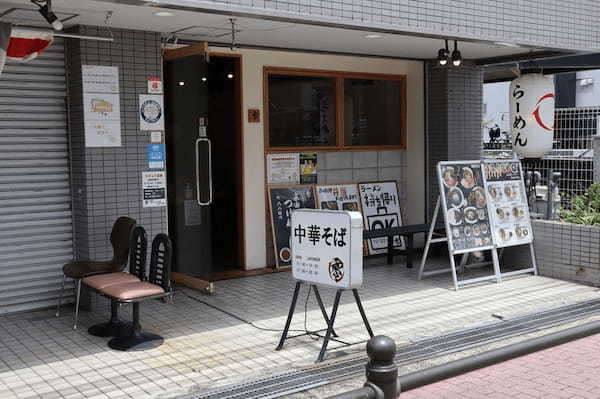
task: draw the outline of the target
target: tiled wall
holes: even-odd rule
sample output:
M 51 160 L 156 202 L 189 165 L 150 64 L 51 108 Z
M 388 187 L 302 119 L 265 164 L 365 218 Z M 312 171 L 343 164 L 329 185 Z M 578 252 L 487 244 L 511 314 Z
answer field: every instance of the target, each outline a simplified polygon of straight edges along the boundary
M 596 226 L 578 225 L 560 222 L 539 220 L 533 221 L 534 239 L 534 245 L 539 274 L 545 276 L 564 280 L 573 281 L 596 286 L 600 286 L 600 227 Z M 521 246 L 506 249 L 501 264 L 524 267 L 531 265 L 528 247 Z
M 114 43 L 85 40 L 69 40 L 67 44 L 67 61 L 69 88 L 72 179 L 76 259 L 106 259 L 112 257 L 112 250 L 108 239 L 114 221 L 121 215 L 131 216 L 146 228 L 150 240 L 158 233 L 167 231 L 167 208 L 142 208 L 141 172 L 147 169 L 146 146 L 149 142 L 148 132 L 139 130 L 138 95 L 147 92 L 147 77 L 162 77 L 162 63 L 160 43 L 160 33 L 113 29 Z M 119 66 L 121 113 L 121 128 L 122 146 L 115 148 L 85 148 L 82 101 L 81 65 Z M 105 35 L 104 28 L 80 26 L 75 31 L 90 35 Z
M 377 26 L 409 32 L 435 34 L 496 41 L 511 41 L 549 47 L 581 49 L 588 48 L 597 48 L 600 37 L 600 9 L 596 0 L 441 0 L 374 0 L 370 1 L 356 0 L 333 0 L 329 1 L 307 0 L 208 0 L 202 1 L 195 0 L 199 7 L 208 7 L 219 10 L 249 12 L 264 15 L 276 14 L 284 17 L 314 20 L 370 27 Z M 193 4 L 194 0 L 187 3 Z
M 428 207 L 430 217 L 439 194 L 436 167 L 438 161 L 451 160 L 472 160 L 481 158 L 482 142 L 482 132 L 481 127 L 483 104 L 483 69 L 472 65 L 465 64 L 458 68 L 440 67 L 434 62 L 429 62 L 427 65 L 426 82 L 427 120 L 427 156 L 428 180 L 427 189 Z

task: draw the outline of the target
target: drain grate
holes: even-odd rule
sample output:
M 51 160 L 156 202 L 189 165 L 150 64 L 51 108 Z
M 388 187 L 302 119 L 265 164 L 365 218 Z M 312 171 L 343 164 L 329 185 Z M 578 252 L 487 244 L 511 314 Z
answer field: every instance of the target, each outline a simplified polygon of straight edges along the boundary
M 481 326 L 449 333 L 440 336 L 424 339 L 398 349 L 396 361 L 400 365 L 459 351 L 497 341 L 502 339 L 536 331 L 594 315 L 600 313 L 600 299 L 595 299 L 540 312 L 525 315 Z M 187 396 L 190 399 L 263 399 L 276 398 L 328 384 L 340 379 L 357 374 L 363 373 L 366 358 L 355 358 L 297 371 L 291 371 L 243 383 L 226 386 L 206 392 Z

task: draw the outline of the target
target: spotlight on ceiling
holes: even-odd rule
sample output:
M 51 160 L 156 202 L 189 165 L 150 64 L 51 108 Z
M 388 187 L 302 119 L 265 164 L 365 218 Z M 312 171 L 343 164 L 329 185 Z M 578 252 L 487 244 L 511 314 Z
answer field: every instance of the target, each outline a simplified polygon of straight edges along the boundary
M 203 76 L 204 77 L 201 77 L 202 82 L 206 82 L 207 81 L 207 77 Z
M 63 25 L 56 15 L 52 10 L 51 0 L 31 0 L 31 2 L 39 7 L 39 12 L 44 18 L 54 29 L 59 31 L 63 29 Z
M 445 48 L 441 48 L 438 52 L 438 58 L 437 58 L 439 65 L 444 66 L 446 66 L 448 62 L 449 51 L 448 46 L 448 40 L 445 40 Z
M 227 76 L 228 79 L 233 79 L 234 76 L 233 73 L 228 73 Z
M 455 39 L 454 44 L 454 49 L 452 53 L 452 64 L 457 67 L 460 66 L 463 60 L 461 53 L 457 48 L 457 42 Z

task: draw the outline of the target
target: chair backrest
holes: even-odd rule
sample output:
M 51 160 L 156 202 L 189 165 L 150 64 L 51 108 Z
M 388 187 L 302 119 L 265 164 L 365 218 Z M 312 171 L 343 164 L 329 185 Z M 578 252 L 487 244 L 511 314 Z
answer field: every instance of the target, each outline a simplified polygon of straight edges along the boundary
M 130 274 L 137 276 L 141 281 L 145 280 L 147 255 L 147 235 L 145 229 L 140 225 L 134 226 L 131 236 L 130 245 L 129 268 Z
M 127 263 L 128 253 L 129 255 L 130 238 L 132 230 L 136 224 L 136 220 L 121 215 L 116 221 L 113 226 L 110 237 L 110 241 L 113 248 L 113 256 L 112 263 L 118 264 L 124 268 Z
M 166 292 L 170 291 L 170 277 L 172 254 L 172 245 L 171 241 L 167 235 L 161 233 L 155 237 L 152 243 L 149 278 L 149 282 L 161 286 Z

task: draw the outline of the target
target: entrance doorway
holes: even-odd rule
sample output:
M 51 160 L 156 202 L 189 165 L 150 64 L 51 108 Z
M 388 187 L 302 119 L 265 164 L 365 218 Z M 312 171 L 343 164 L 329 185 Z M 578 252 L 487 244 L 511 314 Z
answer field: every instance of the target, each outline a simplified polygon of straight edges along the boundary
M 164 60 L 167 164 L 169 207 L 169 232 L 173 240 L 174 250 L 173 269 L 176 276 L 211 282 L 219 278 L 222 274 L 244 269 L 243 200 L 241 110 L 241 57 L 212 55 L 207 63 L 202 52 L 195 54 L 174 50 L 170 55 L 168 51 Z

